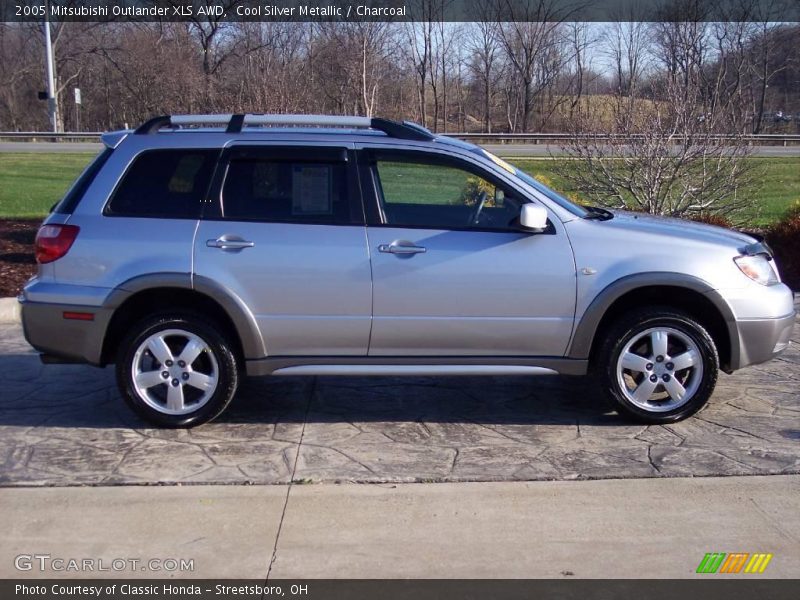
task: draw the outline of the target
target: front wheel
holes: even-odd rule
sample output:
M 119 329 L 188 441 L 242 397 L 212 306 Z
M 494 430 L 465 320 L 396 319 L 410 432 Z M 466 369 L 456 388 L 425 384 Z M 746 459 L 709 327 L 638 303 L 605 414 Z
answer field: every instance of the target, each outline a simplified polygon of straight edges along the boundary
M 210 421 L 219 415 L 231 401 L 238 385 L 238 370 L 235 356 L 228 342 L 215 326 L 199 316 L 190 314 L 162 314 L 147 318 L 132 327 L 130 332 L 121 343 L 116 363 L 117 382 L 124 398 L 131 408 L 146 420 L 163 427 L 191 427 Z
M 694 414 L 704 406 L 713 392 L 719 372 L 719 357 L 713 340 L 704 327 L 683 311 L 665 307 L 651 307 L 636 310 L 620 318 L 609 330 L 602 344 L 598 358 L 603 386 L 619 411 L 641 422 L 655 424 L 675 422 Z

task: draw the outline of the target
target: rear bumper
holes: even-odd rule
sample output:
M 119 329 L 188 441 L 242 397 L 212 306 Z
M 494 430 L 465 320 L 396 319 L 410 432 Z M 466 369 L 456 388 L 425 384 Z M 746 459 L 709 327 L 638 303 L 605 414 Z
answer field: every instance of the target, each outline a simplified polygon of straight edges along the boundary
M 791 313 L 780 318 L 737 320 L 736 324 L 739 332 L 739 368 L 768 361 L 780 354 L 789 346 L 791 337 L 795 324 L 796 316 L 794 310 Z
M 80 362 L 101 365 L 103 343 L 111 312 L 100 307 L 79 305 L 36 302 L 20 297 L 22 325 L 25 338 L 37 351 L 73 362 Z M 93 320 L 77 320 L 65 318 L 65 313 L 92 313 Z

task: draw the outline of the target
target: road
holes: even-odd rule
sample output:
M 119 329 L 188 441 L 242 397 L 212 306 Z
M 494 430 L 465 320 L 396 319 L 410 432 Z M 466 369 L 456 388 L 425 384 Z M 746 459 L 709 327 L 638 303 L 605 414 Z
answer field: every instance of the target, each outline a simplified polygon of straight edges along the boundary
M 84 152 L 98 152 L 102 147 L 101 143 L 83 142 L 72 142 L 68 143 L 58 142 L 0 142 L 0 153 L 8 152 L 23 153 L 44 153 L 63 152 L 67 153 Z M 542 157 L 557 156 L 563 153 L 559 145 L 551 144 L 487 144 L 482 147 L 498 155 L 506 157 Z M 759 146 L 753 148 L 753 155 L 760 157 L 800 157 L 800 145 L 793 146 Z

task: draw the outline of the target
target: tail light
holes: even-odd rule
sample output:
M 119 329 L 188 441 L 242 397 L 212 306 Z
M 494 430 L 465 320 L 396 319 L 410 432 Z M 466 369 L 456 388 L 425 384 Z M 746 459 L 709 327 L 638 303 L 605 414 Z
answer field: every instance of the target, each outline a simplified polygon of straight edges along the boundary
M 79 227 L 72 225 L 48 224 L 40 227 L 35 239 L 35 256 L 38 263 L 43 264 L 52 262 L 66 255 L 71 247 L 79 232 Z

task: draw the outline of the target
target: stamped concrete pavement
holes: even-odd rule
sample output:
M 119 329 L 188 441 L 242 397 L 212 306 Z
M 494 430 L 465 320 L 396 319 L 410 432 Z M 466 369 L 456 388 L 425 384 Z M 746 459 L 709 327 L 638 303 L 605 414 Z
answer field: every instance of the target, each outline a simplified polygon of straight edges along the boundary
M 668 426 L 631 425 L 609 409 L 600 391 L 588 379 L 563 377 L 425 378 L 267 378 L 247 380 L 230 408 L 218 421 L 192 430 L 160 430 L 150 428 L 131 413 L 117 393 L 112 370 L 80 366 L 42 366 L 16 325 L 3 325 L 0 334 L 0 485 L 15 486 L 181 483 L 218 483 L 490 481 L 497 480 L 547 480 L 800 473 L 800 325 L 796 326 L 793 346 L 776 360 L 722 377 L 708 407 L 691 419 Z

